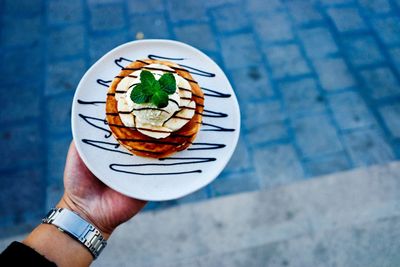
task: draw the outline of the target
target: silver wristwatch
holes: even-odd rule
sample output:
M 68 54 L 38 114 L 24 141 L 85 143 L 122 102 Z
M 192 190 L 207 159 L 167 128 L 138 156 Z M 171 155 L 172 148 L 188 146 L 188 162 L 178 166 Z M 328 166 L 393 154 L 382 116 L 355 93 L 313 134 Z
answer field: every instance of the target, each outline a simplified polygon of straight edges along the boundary
M 99 230 L 91 224 L 86 221 L 77 214 L 67 209 L 63 208 L 52 208 L 46 216 L 42 221 L 42 223 L 51 224 L 55 225 L 59 230 L 66 233 L 83 244 L 90 252 L 93 256 L 95 260 L 107 244 L 107 242 L 101 234 Z

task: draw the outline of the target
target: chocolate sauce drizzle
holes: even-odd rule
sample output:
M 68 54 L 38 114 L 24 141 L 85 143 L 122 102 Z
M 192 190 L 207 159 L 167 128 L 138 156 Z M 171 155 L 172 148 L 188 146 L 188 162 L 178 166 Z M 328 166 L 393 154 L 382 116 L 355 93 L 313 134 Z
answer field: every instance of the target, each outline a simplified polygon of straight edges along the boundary
M 119 64 L 123 61 L 132 62 L 134 61 L 123 57 L 118 58 L 120 59 L 116 59 L 114 60 L 115 64 L 121 68 L 125 67 L 123 66 L 125 65 Z
M 209 150 L 218 149 L 226 147 L 226 145 L 225 144 L 207 143 L 192 143 L 191 146 L 186 150 Z M 196 146 L 203 146 L 201 147 L 194 147 Z
M 223 118 L 228 117 L 228 114 L 220 112 L 213 111 L 205 109 L 204 108 L 203 113 L 201 113 L 202 116 L 205 117 L 219 118 Z M 200 114 L 200 113 L 196 112 L 196 114 Z
M 215 74 L 213 73 L 202 70 L 189 66 L 181 64 L 178 64 L 184 68 L 176 67 L 170 67 L 175 70 L 186 71 L 194 75 L 196 75 L 206 77 L 215 77 Z M 185 59 L 183 58 L 174 58 L 161 56 L 157 55 L 149 54 L 147 58 L 155 60 L 162 59 L 174 61 L 181 61 Z M 125 61 L 129 63 L 135 61 L 124 57 L 120 57 L 120 58 L 114 60 L 115 64 L 124 70 L 132 70 L 129 68 L 125 68 L 123 64 L 120 63 L 124 61 Z M 151 64 L 141 60 L 135 60 L 137 61 L 146 64 Z M 162 69 L 164 71 L 168 71 L 163 69 Z
M 107 133 L 103 136 L 106 138 L 109 138 L 112 134 L 112 133 L 109 129 L 101 127 L 97 125 L 92 122 L 91 121 L 91 120 L 95 121 L 99 121 L 103 122 L 104 125 L 106 125 L 108 124 L 106 120 L 81 114 L 81 113 L 77 115 L 82 118 L 85 122 L 94 127 L 101 130 L 106 132 Z
M 166 166 L 189 165 L 211 162 L 218 159 L 211 157 L 168 157 L 158 159 L 158 163 L 134 164 L 126 164 L 110 163 L 109 168 L 114 171 L 128 174 L 141 175 L 180 175 L 196 173 L 202 173 L 201 168 L 197 169 L 172 172 L 160 172 L 154 171 L 148 172 L 140 171 L 140 167 L 150 166 L 159 167 Z M 113 124 L 109 124 L 106 119 L 98 118 L 81 114 L 77 114 L 80 118 L 93 127 L 105 132 L 104 138 L 110 138 L 112 134 L 108 127 L 113 127 L 137 129 L 123 125 Z M 102 150 L 123 154 L 129 156 L 133 155 L 125 150 L 121 150 L 122 145 L 119 143 L 87 139 L 82 139 L 82 142 L 86 144 Z M 193 142 L 187 150 L 193 151 L 222 149 L 227 146 L 225 144 L 198 142 Z M 171 67 L 176 71 L 186 71 L 194 75 L 212 78 L 217 76 L 213 73 L 189 66 L 180 64 L 181 67 Z M 176 142 L 168 142 L 161 139 L 140 139 L 124 138 L 119 141 L 143 142 L 176 146 L 182 145 Z M 201 122 L 204 127 L 201 128 L 202 131 L 232 132 L 236 129 L 225 128 L 217 124 Z M 220 98 L 229 98 L 232 94 L 227 94 L 207 88 L 202 87 L 205 96 Z M 204 109 L 201 115 L 204 117 L 217 118 L 227 118 L 228 114 L 221 112 Z M 138 70 L 141 68 L 128 68 L 124 67 L 127 63 L 133 62 L 133 60 L 123 57 L 114 60 L 115 64 L 124 70 Z M 176 61 L 182 61 L 186 58 L 174 58 L 151 54 L 149 54 L 148 59 L 156 59 Z M 90 101 L 78 99 L 77 102 L 82 105 L 92 105 L 105 104 L 105 101 Z M 100 85 L 108 88 L 112 82 L 112 80 L 97 79 L 96 82 Z M 120 114 L 127 114 L 132 112 L 119 111 L 114 113 L 108 113 L 105 115 L 116 116 Z M 193 135 L 183 135 L 176 133 L 171 133 L 171 136 L 189 138 Z M 161 154 L 157 152 L 135 149 L 130 149 L 133 151 L 137 151 L 156 154 Z M 174 72 L 169 70 L 154 68 L 147 68 L 158 70 L 165 72 Z M 192 93 L 193 97 L 204 98 L 204 97 Z M 136 61 L 146 64 L 151 64 L 141 60 Z M 114 96 L 116 93 L 107 93 L 108 96 Z M 174 114 L 174 118 L 188 119 L 179 117 Z M 169 100 L 173 102 L 179 106 L 177 102 L 172 99 Z M 154 108 L 142 108 L 136 110 L 152 109 Z M 137 76 L 129 74 L 128 76 L 136 78 Z M 179 89 L 190 91 L 191 89 L 181 88 Z M 117 76 L 115 78 L 123 78 L 126 76 Z M 187 79 L 190 82 L 198 83 L 193 80 Z M 154 131 L 151 129 L 141 129 L 148 131 Z
M 105 101 L 86 101 L 78 99 L 77 101 L 79 104 L 86 105 L 91 105 L 104 104 L 107 102 Z
M 177 67 L 171 67 L 174 69 L 185 71 L 187 71 L 192 74 L 205 77 L 213 77 L 217 76 L 213 73 L 202 70 L 189 66 L 181 64 L 178 64 L 181 66 L 187 69 L 185 69 Z M 184 58 L 177 58 L 167 57 L 151 54 L 149 54 L 148 57 L 150 59 L 156 60 L 158 59 L 162 59 L 174 61 L 181 61 L 186 59 Z M 189 70 L 189 71 L 187 70 L 188 68 Z
M 203 171 L 200 169 L 187 171 L 173 172 L 142 172 L 126 170 L 122 169 L 125 167 L 128 168 L 132 168 L 136 170 L 140 167 L 151 166 L 164 166 L 189 165 L 203 163 L 211 162 L 212 161 L 216 161 L 216 158 L 208 157 L 169 157 L 167 158 L 160 158 L 159 161 L 176 160 L 178 162 L 166 163 L 156 163 L 134 164 L 120 164 L 114 163 L 109 165 L 110 169 L 115 171 L 120 172 L 131 174 L 142 175 L 172 175 L 185 174 L 196 173 L 200 173 Z
M 179 175 L 195 173 L 200 173 L 203 171 L 199 169 L 195 170 L 178 172 L 137 172 L 118 169 L 118 167 L 137 167 L 135 166 L 131 166 L 134 164 L 128 165 L 126 165 L 114 163 L 109 165 L 109 168 L 114 171 L 128 174 L 141 175 L 145 176 L 154 175 Z
M 106 80 L 98 79 L 95 81 L 99 84 L 108 88 L 110 85 L 112 81 L 113 80 Z
M 227 128 L 226 128 L 213 124 L 202 122 L 201 124 L 205 126 L 208 126 L 212 128 L 201 128 L 201 131 L 214 131 L 227 132 L 231 132 L 235 131 L 235 129 Z
M 205 96 L 215 97 L 220 98 L 230 98 L 231 96 L 231 94 L 227 94 L 221 93 L 217 91 L 202 87 L 200 88 L 204 91 L 208 92 L 210 93 L 204 93 Z
M 119 153 L 131 156 L 133 156 L 131 153 L 123 151 L 118 149 L 120 146 L 120 144 L 119 143 L 115 143 L 102 141 L 86 139 L 82 139 L 82 142 L 86 144 L 90 145 L 103 150 Z M 108 146 L 110 147 L 112 148 L 108 148 Z

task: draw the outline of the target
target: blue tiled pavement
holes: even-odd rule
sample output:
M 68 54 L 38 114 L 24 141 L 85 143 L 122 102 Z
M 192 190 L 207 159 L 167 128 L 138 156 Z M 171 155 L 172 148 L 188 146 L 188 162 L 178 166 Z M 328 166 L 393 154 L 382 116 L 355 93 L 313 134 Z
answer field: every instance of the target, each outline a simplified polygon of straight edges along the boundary
M 217 180 L 207 187 L 185 198 L 169 202 L 149 204 L 148 209 L 152 209 L 234 193 L 278 186 L 329 173 L 343 171 L 358 167 L 389 162 L 400 158 L 400 1 L 392 0 L 187 0 L 126 0 L 2 0 L 0 4 L 0 76 L 0 124 L 0 236 L 37 222 L 47 208 L 53 205 L 62 192 L 62 172 L 68 144 L 71 140 L 70 117 L 71 101 L 77 84 L 87 68 L 107 51 L 125 42 L 139 38 L 167 38 L 186 42 L 202 50 L 217 62 L 227 73 L 239 98 L 242 115 L 242 130 L 238 147 L 231 161 Z

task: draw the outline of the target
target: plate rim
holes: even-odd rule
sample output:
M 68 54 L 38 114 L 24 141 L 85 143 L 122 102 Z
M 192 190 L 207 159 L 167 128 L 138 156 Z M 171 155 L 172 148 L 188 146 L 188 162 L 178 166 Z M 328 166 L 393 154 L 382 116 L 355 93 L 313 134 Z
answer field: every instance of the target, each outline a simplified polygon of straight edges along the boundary
M 147 201 L 164 201 L 178 199 L 193 193 L 201 189 L 209 184 L 216 179 L 226 166 L 231 158 L 237 147 L 240 135 L 241 127 L 241 116 L 239 104 L 231 83 L 222 69 L 216 62 L 207 55 L 198 49 L 188 44 L 179 41 L 167 39 L 145 39 L 143 40 L 136 40 L 124 43 L 115 47 L 106 53 L 93 64 L 87 70 L 80 80 L 75 90 L 71 110 L 71 125 L 73 141 L 79 155 L 85 164 L 85 165 L 96 177 L 98 179 L 107 186 L 116 191 L 126 196 L 137 199 Z M 235 103 L 234 107 L 234 111 L 237 115 L 237 122 L 235 126 L 233 148 L 230 154 L 226 157 L 226 161 L 222 164 L 220 164 L 215 176 L 210 179 L 205 179 L 201 186 L 190 190 L 184 193 L 177 194 L 173 194 L 169 197 L 158 197 L 152 196 L 151 198 L 148 194 L 144 194 L 141 196 L 134 196 L 126 190 L 119 188 L 115 188 L 108 180 L 99 178 L 100 175 L 96 174 L 94 170 L 89 166 L 91 165 L 85 154 L 81 151 L 80 143 L 76 141 L 75 137 L 77 136 L 77 129 L 73 126 L 76 123 L 74 114 L 76 113 L 77 105 L 76 103 L 78 95 L 78 89 L 89 74 L 102 60 L 117 50 L 119 50 L 134 44 L 140 43 L 169 43 L 174 45 L 183 46 L 198 53 L 212 61 L 221 72 L 223 76 L 228 83 L 232 90 L 232 98 Z

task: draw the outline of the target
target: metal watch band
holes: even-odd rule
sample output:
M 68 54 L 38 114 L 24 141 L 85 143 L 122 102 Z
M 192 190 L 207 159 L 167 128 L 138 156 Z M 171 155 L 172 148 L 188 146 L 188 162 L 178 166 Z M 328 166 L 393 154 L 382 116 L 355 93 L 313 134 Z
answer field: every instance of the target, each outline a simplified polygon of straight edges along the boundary
M 42 223 L 51 224 L 55 225 L 59 230 L 68 234 L 75 239 L 82 243 L 91 253 L 95 259 L 99 256 L 101 252 L 107 244 L 107 242 L 101 234 L 99 230 L 91 224 L 86 221 L 77 214 L 67 209 L 63 208 L 52 208 L 46 216 L 46 217 L 42 219 Z

